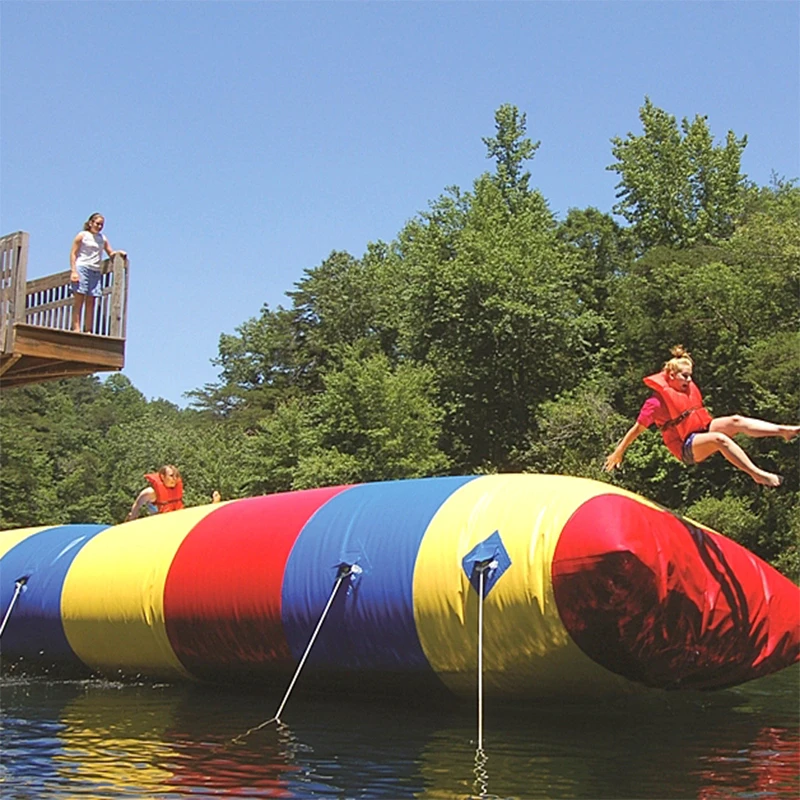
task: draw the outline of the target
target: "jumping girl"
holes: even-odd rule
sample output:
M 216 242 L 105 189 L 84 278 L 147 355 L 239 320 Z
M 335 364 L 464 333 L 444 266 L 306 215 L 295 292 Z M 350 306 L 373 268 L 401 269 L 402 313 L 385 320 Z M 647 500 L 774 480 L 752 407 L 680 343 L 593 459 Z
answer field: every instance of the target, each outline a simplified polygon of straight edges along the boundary
M 662 371 L 644 378 L 644 383 L 655 392 L 643 405 L 636 421 L 605 461 L 604 470 L 609 471 L 620 466 L 627 449 L 640 434 L 653 424 L 659 428 L 666 446 L 683 463 L 694 466 L 718 451 L 733 465 L 747 474 L 757 483 L 776 488 L 783 482 L 781 476 L 758 468 L 732 437 L 740 433 L 754 438 L 780 437 L 788 442 L 800 433 L 800 425 L 783 425 L 738 415 L 713 418 L 703 405 L 702 395 L 692 379 L 694 363 L 690 355 L 680 344 L 670 350 L 673 357 L 664 364 Z

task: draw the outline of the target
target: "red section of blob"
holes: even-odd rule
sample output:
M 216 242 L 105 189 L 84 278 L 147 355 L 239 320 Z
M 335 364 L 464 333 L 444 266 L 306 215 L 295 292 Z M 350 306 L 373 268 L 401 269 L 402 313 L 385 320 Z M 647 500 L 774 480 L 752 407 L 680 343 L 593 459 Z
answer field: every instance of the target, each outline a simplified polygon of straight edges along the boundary
M 269 668 L 284 669 L 293 663 L 281 622 L 281 594 L 284 573 L 289 554 L 302 528 L 317 509 L 346 487 L 332 487 L 241 500 L 215 509 L 192 529 L 178 550 L 169 571 L 165 585 L 164 606 L 167 633 L 173 649 L 187 670 L 199 678 L 210 678 L 225 674 L 256 674 Z
M 571 636 L 587 655 L 613 672 L 652 687 L 709 689 L 729 686 L 774 672 L 800 660 L 800 588 L 745 548 L 723 536 L 698 527 L 670 513 L 619 495 L 601 495 L 583 504 L 565 525 L 554 554 L 552 577 L 558 610 Z

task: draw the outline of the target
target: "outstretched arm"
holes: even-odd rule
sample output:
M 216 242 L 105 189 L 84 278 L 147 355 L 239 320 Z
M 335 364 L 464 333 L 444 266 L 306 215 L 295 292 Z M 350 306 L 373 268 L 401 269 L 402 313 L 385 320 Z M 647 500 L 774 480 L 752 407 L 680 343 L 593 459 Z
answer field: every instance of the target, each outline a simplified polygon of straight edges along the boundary
M 646 427 L 636 422 L 627 432 L 623 438 L 611 454 L 606 458 L 603 469 L 606 471 L 611 471 L 621 465 L 627 448 L 633 443 L 638 436 L 646 430 Z
M 139 515 L 143 506 L 148 503 L 154 503 L 156 499 L 155 490 L 151 487 L 147 487 L 140 492 L 126 517 L 125 521 L 129 521 L 137 518 Z

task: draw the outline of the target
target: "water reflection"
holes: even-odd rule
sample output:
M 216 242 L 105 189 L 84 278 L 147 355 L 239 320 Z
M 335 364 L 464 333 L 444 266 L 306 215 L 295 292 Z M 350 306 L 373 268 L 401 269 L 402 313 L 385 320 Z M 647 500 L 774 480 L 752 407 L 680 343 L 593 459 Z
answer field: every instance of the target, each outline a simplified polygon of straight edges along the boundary
M 796 731 L 791 732 L 781 728 L 766 727 L 761 730 L 754 741 L 747 748 L 735 753 L 717 750 L 698 759 L 706 765 L 698 771 L 701 785 L 697 800 L 726 800 L 731 797 L 800 797 L 800 737 Z
M 196 739 L 187 730 L 173 730 L 171 736 L 182 743 L 178 758 L 172 762 L 173 775 L 169 782 L 170 788 L 186 790 L 186 794 L 195 795 L 199 787 L 214 795 L 281 798 L 298 796 L 289 786 L 303 781 L 303 767 L 297 763 L 296 754 L 302 751 L 303 746 L 285 725 L 274 726 L 269 734 L 241 745 L 226 738 L 211 740 Z
M 215 798 L 481 798 L 699 798 L 795 798 L 800 795 L 799 669 L 795 668 L 735 690 L 715 695 L 658 695 L 656 699 L 630 698 L 607 704 L 528 703 L 523 707 L 486 706 L 483 754 L 476 754 L 474 709 L 468 706 L 380 703 L 353 696 L 322 699 L 293 698 L 278 724 L 273 723 L 243 738 L 236 738 L 272 715 L 280 697 L 262 693 L 173 686 L 137 686 L 100 682 L 3 681 L 2 688 L 2 797 Z
M 798 718 L 796 692 L 791 706 L 777 713 L 785 726 L 767 724 L 776 720 L 769 709 L 756 711 L 736 705 L 740 697 L 715 698 L 716 705 L 706 701 L 628 704 L 623 708 L 542 708 L 529 715 L 514 714 L 493 724 L 494 734 L 487 734 L 485 745 L 488 756 L 478 767 L 472 791 L 474 797 L 568 798 L 674 798 L 799 797 L 800 783 Z M 422 753 L 421 769 L 427 780 L 428 797 L 466 797 L 467 783 L 445 791 L 441 775 L 458 773 L 467 776 L 473 755 L 455 729 L 437 730 Z
M 68 702 L 60 712 L 62 749 L 53 756 L 54 766 L 65 783 L 90 789 L 98 787 L 115 796 L 137 793 L 141 796 L 158 790 L 170 779 L 170 772 L 161 765 L 170 759 L 174 749 L 162 738 L 178 700 L 167 692 L 137 687 L 132 691 L 120 684 L 85 685 L 83 692 Z

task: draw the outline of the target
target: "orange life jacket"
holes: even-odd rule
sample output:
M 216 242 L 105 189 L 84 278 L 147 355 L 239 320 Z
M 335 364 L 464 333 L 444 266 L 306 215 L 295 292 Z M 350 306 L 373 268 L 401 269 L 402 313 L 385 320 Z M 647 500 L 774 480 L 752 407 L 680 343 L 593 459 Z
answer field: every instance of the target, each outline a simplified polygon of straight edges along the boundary
M 701 392 L 693 381 L 689 385 L 689 391 L 685 393 L 674 388 L 669 384 L 666 373 L 662 371 L 644 378 L 644 383 L 659 395 L 666 406 L 670 419 L 659 428 L 666 447 L 681 461 L 684 440 L 692 433 L 706 429 L 712 420 L 711 414 L 704 408 Z
M 149 482 L 156 494 L 156 499 L 155 503 L 159 513 L 165 513 L 178 510 L 184 508 L 182 499 L 183 493 L 182 479 L 178 478 L 175 486 L 169 489 L 164 483 L 162 477 L 159 473 L 151 473 L 145 475 L 145 479 Z

